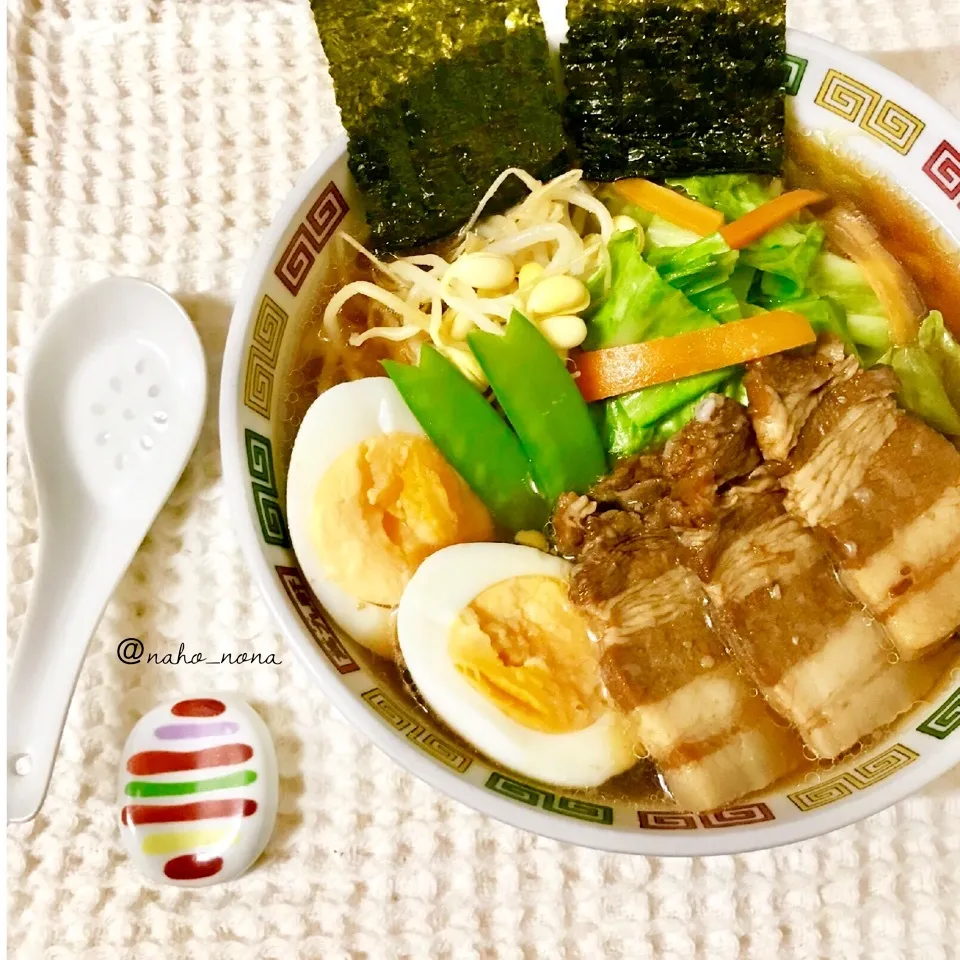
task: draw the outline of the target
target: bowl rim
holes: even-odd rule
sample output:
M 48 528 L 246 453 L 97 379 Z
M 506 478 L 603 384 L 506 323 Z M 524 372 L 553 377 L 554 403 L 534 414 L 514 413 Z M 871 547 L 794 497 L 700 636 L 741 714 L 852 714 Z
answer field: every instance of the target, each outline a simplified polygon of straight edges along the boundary
M 262 549 L 245 500 L 239 394 L 246 332 L 254 319 L 260 291 L 288 227 L 319 182 L 347 150 L 347 137 L 342 131 L 299 176 L 262 236 L 246 269 L 231 317 L 222 363 L 218 414 L 223 480 L 229 510 L 245 561 L 273 618 L 294 654 L 345 720 L 406 771 L 469 808 L 517 828 L 553 840 L 614 853 L 679 857 L 724 855 L 768 849 L 822 836 L 882 811 L 925 786 L 960 762 L 960 740 L 940 743 L 896 776 L 836 807 L 814 810 L 801 819 L 756 824 L 748 831 L 695 831 L 695 836 L 681 837 L 672 832 L 628 831 L 550 816 L 538 808 L 527 808 L 462 779 L 386 728 L 371 711 L 364 709 L 298 622 L 274 579 L 272 569 Z M 942 105 L 898 75 L 870 59 L 808 33 L 787 28 L 787 48 L 799 46 L 823 55 L 840 56 L 843 60 L 875 76 L 943 121 L 944 128 L 960 125 Z

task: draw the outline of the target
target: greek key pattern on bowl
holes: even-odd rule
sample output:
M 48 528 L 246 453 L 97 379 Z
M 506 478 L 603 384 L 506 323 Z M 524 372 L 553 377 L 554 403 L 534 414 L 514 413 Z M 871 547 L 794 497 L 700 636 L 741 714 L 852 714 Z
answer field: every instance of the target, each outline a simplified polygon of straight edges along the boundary
M 546 811 L 571 817 L 595 824 L 613 825 L 613 808 L 573 798 L 561 796 L 557 797 L 554 793 L 542 790 L 494 771 L 490 775 L 485 784 L 487 789 L 513 800 L 540 808 Z
M 795 96 L 798 94 L 808 63 L 807 59 L 791 54 L 785 56 L 788 72 L 785 87 L 786 93 L 791 96 Z
M 711 813 L 698 815 L 703 828 L 720 828 L 750 825 L 775 820 L 775 815 L 765 803 L 757 802 L 757 803 L 734 806 Z
M 277 303 L 268 296 L 264 296 L 254 325 L 251 345 L 248 353 L 244 385 L 244 405 L 269 421 L 276 368 L 288 316 Z
M 640 829 L 661 830 L 696 830 L 698 826 L 696 815 L 689 813 L 683 813 L 672 811 L 650 811 L 638 810 L 637 813 Z
M 817 104 L 834 114 L 850 122 L 903 155 L 907 155 L 925 127 L 924 122 L 893 101 L 883 97 L 879 92 L 836 70 L 829 69 L 815 98 Z
M 933 152 L 922 168 L 928 177 L 952 200 L 960 199 L 960 150 L 944 139 Z
M 391 726 L 424 751 L 453 770 L 462 774 L 472 765 L 472 759 L 452 744 L 440 737 L 412 718 L 379 688 L 375 687 L 360 695 L 364 700 Z
M 919 754 L 902 744 L 897 744 L 844 773 L 803 790 L 788 794 L 789 798 L 800 811 L 805 812 L 825 806 L 851 795 L 856 791 L 863 790 L 888 777 L 912 763 L 918 758 Z
M 767 804 L 760 802 L 731 807 L 710 813 L 698 815 L 667 810 L 657 811 L 637 811 L 639 825 L 641 829 L 659 830 L 694 830 L 701 826 L 708 829 L 751 825 L 774 820 L 775 816 Z
M 293 297 L 297 296 L 318 256 L 350 209 L 337 187 L 331 181 L 324 189 L 296 230 L 275 268 L 275 274 Z
M 285 521 L 279 499 L 271 443 L 268 438 L 248 428 L 245 431 L 245 446 L 249 473 L 252 481 L 252 489 L 255 506 L 263 538 L 267 544 L 290 548 L 290 542 Z
M 919 732 L 942 740 L 960 728 L 960 687 L 958 687 L 948 699 L 932 714 L 923 721 L 917 728 Z
M 310 589 L 307 581 L 298 567 L 276 566 L 275 570 L 282 586 L 302 621 L 324 654 L 340 674 L 348 674 L 360 670 L 359 665 L 354 661 L 330 627 L 318 602 Z

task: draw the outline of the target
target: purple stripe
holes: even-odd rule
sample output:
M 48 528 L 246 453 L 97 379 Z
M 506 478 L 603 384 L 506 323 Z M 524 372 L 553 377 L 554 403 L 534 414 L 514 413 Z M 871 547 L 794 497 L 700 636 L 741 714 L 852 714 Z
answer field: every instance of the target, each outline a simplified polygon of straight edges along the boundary
M 239 730 L 239 724 L 227 721 L 227 722 L 173 724 L 159 727 L 155 731 L 156 737 L 160 739 L 175 739 L 200 738 L 236 734 Z

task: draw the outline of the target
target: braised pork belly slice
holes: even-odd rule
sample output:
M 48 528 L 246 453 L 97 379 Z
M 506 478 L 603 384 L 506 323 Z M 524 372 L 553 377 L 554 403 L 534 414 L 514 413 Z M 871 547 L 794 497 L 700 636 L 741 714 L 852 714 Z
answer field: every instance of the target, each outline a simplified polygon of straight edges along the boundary
M 849 378 L 860 368 L 855 357 L 846 357 L 842 343 L 835 338 L 823 338 L 813 350 L 805 349 L 773 355 L 749 364 L 744 380 L 749 402 L 750 416 L 757 443 L 766 461 L 785 461 L 792 450 L 807 419 L 816 407 L 822 390 L 833 383 Z
M 789 512 L 826 535 L 845 584 L 884 625 L 903 658 L 919 658 L 960 628 L 960 453 L 946 438 L 899 408 L 893 396 L 898 385 L 892 370 L 880 368 L 839 376 L 828 387 L 818 390 L 789 454 L 792 469 L 780 481 L 787 493 L 784 505 Z M 756 396 L 788 393 L 775 366 L 756 364 L 746 376 L 752 405 Z M 765 417 L 752 406 L 751 413 L 758 430 Z M 801 359 L 794 358 L 794 383 Z
M 713 624 L 711 605 L 698 578 L 684 563 L 683 550 L 672 535 L 647 533 L 640 518 L 622 510 L 592 515 L 571 580 L 571 596 L 586 615 L 602 646 L 601 668 L 608 691 L 618 706 L 636 722 L 638 738 L 656 764 L 670 794 L 682 808 L 699 811 L 714 809 L 767 786 L 795 769 L 803 757 L 796 735 L 781 725 L 738 672 Z
M 721 612 L 729 643 L 739 665 L 757 684 L 769 704 L 798 730 L 803 740 L 819 758 L 834 758 L 876 728 L 887 724 L 925 695 L 936 681 L 938 669 L 932 664 L 900 662 L 882 628 L 837 580 L 835 563 L 812 532 L 783 509 L 784 493 L 767 477 L 761 476 L 725 494 L 708 592 Z

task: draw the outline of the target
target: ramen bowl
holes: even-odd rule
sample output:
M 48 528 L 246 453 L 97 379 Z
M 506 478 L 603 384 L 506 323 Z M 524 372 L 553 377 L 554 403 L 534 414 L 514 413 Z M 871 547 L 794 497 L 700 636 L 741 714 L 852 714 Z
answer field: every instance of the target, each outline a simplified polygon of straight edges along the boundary
M 333 626 L 311 591 L 292 549 L 285 516 L 286 475 L 297 422 L 297 390 L 309 393 L 309 382 L 316 372 L 301 357 L 304 337 L 317 328 L 324 296 L 329 292 L 335 233 L 362 229 L 362 204 L 348 170 L 345 138 L 331 144 L 299 180 L 266 234 L 250 267 L 232 318 L 224 360 L 220 401 L 220 431 L 225 483 L 242 550 L 269 607 L 297 657 L 345 717 L 405 769 L 470 807 L 520 828 L 555 839 L 611 851 L 656 855 L 704 855 L 750 851 L 818 836 L 877 812 L 933 780 L 960 761 L 960 675 L 955 668 L 927 699 L 885 734 L 874 738 L 846 760 L 778 785 L 761 795 L 711 813 L 693 814 L 615 794 L 600 797 L 535 783 L 484 758 L 423 711 L 397 667 L 380 660 Z M 935 102 L 887 70 L 826 42 L 790 30 L 787 112 L 794 127 L 839 149 L 868 174 L 888 180 L 925 212 L 932 226 L 960 245 L 960 124 Z

